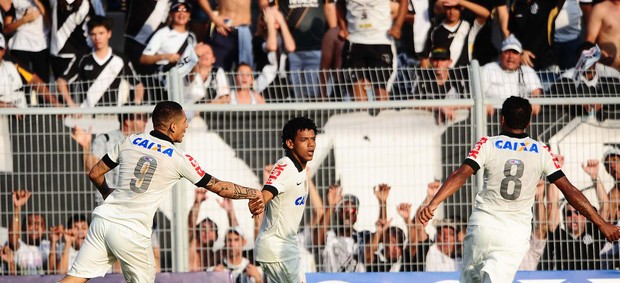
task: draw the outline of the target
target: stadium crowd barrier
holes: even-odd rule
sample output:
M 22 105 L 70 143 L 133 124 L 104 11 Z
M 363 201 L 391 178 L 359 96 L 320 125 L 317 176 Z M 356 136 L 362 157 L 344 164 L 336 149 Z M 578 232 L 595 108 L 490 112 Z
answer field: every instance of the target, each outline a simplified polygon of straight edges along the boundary
M 393 225 L 407 230 L 395 207 L 402 202 L 412 203 L 412 216 L 426 195 L 427 183 L 443 179 L 458 166 L 480 136 L 498 134 L 499 115 L 486 115 L 487 106 L 501 105 L 501 99 L 485 99 L 481 85 L 481 68 L 475 62 L 471 66 L 457 69 L 454 83 L 463 85 L 460 95 L 447 97 L 418 91 L 419 84 L 430 81 L 415 68 L 400 68 L 391 86 L 391 101 L 375 101 L 371 84 L 366 88 L 371 101 L 356 101 L 349 93 L 352 85 L 345 70 L 318 74 L 319 83 L 272 85 L 272 91 L 289 95 L 284 97 L 275 95 L 264 104 L 254 105 L 211 104 L 202 99 L 195 101 L 188 95 L 191 79 L 178 76 L 173 72 L 164 75 L 141 78 L 149 93 L 165 93 L 167 98 L 182 103 L 190 119 L 190 126 L 181 147 L 196 158 L 206 171 L 219 178 L 255 188 L 262 187 L 264 165 L 273 163 L 283 154 L 279 138 L 281 128 L 290 118 L 303 115 L 313 119 L 319 127 L 315 157 L 309 167 L 325 208 L 327 204 L 326 191 L 331 184 L 340 183 L 344 193 L 358 196 L 360 203 L 356 229 L 374 231 L 379 208 L 373 189 L 378 184 L 385 183 L 391 186 L 387 207 L 387 215 Z M 0 124 L 2 143 L 0 147 L 0 208 L 0 242 L 6 243 L 7 229 L 13 213 L 12 191 L 28 190 L 33 193 L 21 214 L 40 213 L 46 218 L 46 226 L 64 225 L 69 217 L 77 213 L 90 214 L 95 205 L 95 190 L 88 180 L 84 166 L 82 149 L 72 138 L 72 130 L 77 126 L 97 136 L 118 128 L 117 115 L 123 113 L 150 113 L 155 102 L 163 98 L 155 95 L 139 106 L 121 106 L 117 103 L 99 107 L 63 108 L 47 107 L 30 88 L 24 88 L 24 93 L 29 101 L 29 108 L 0 108 Z M 559 94 L 546 93 L 530 100 L 541 107 L 541 112 L 534 117 L 528 131 L 532 137 L 548 144 L 552 152 L 565 155 L 564 172 L 598 208 L 599 204 L 589 177 L 580 167 L 588 159 L 602 160 L 604 153 L 620 144 L 620 117 L 616 116 L 614 105 L 619 103 L 619 91 L 604 95 L 595 95 L 579 93 Z M 155 231 L 160 249 L 161 272 L 188 272 L 187 216 L 194 199 L 192 185 L 181 181 L 161 205 L 155 217 Z M 462 227 L 470 211 L 475 189 L 480 186 L 483 174 L 479 174 L 442 207 L 437 217 L 457 218 Z M 229 225 L 226 212 L 218 203 L 218 197 L 211 194 L 201 206 L 199 220 L 209 217 L 218 224 L 219 237 L 215 244 L 216 249 L 223 248 L 223 235 Z M 234 211 L 248 240 L 245 249 L 253 248 L 254 224 L 244 201 L 233 201 Z M 306 249 L 315 262 L 315 271 L 322 271 L 321 248 L 308 242 Z M 583 105 L 604 105 L 608 111 L 601 118 L 595 113 L 574 112 Z M 445 118 L 437 109 L 444 107 L 458 107 L 453 120 L 440 123 L 439 118 Z M 613 179 L 601 165 L 599 175 L 608 191 L 614 186 Z M 132 98 L 131 86 L 122 83 L 118 93 L 124 103 Z M 309 204 L 301 230 L 307 230 L 314 214 Z M 304 95 L 313 91 L 328 92 L 325 97 Z M 230 89 L 235 89 L 234 74 L 229 74 Z M 427 230 L 432 239 L 436 231 L 430 225 Z M 87 95 L 77 87 L 73 96 Z M 308 77 L 312 73 L 290 74 Z M 56 87 L 51 83 L 48 88 L 53 91 Z M 620 85 L 610 85 L 616 91 Z M 302 96 L 294 96 L 296 89 Z

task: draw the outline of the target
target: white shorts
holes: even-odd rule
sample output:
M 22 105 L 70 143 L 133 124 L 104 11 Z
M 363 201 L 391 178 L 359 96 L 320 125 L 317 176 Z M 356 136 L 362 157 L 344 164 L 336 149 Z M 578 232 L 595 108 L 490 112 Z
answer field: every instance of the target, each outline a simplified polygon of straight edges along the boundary
M 86 238 L 68 274 L 75 277 L 86 278 L 103 277 L 117 259 L 120 261 L 123 274 L 126 281 L 132 283 L 154 282 L 156 272 L 155 267 L 155 263 L 150 239 L 125 226 L 108 221 L 95 215 L 91 224 Z
M 306 281 L 305 272 L 302 267 L 301 262 L 301 258 L 292 259 L 280 262 L 260 262 L 260 266 L 269 279 L 273 282 L 286 283 L 304 283 L 308 281 Z
M 513 282 L 517 271 L 520 264 L 529 247 L 529 237 L 530 231 L 504 231 L 486 226 L 468 226 L 464 244 L 463 266 L 459 282 Z

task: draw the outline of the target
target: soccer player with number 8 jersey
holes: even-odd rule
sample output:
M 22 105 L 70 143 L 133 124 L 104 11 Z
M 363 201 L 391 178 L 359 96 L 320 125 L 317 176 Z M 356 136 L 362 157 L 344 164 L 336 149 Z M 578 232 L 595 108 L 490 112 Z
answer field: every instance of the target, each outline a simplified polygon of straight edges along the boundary
M 476 144 L 460 167 L 451 174 L 428 205 L 420 210 L 417 217 L 425 225 L 433 218 L 434 212 L 440 203 L 453 194 L 464 184 L 471 175 L 482 169 L 484 174 L 483 188 L 476 195 L 473 211 L 468 222 L 467 234 L 464 241 L 463 267 L 460 282 L 512 282 L 523 257 L 528 250 L 531 231 L 532 211 L 537 183 L 543 175 L 558 187 L 572 206 L 596 225 L 610 242 L 620 239 L 620 228 L 605 221 L 580 191 L 570 183 L 562 171 L 559 164 L 546 145 L 529 137 L 524 129 L 529 126 L 532 108 L 528 100 L 520 97 L 512 96 L 504 101 L 501 112 L 502 132 L 497 136 L 481 138 Z

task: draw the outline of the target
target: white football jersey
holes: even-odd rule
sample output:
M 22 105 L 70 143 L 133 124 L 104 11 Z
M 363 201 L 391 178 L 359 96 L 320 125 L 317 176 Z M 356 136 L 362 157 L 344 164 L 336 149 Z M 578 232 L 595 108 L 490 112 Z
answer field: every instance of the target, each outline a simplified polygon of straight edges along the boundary
M 390 13 L 390 0 L 346 0 L 346 19 L 348 23 L 349 36 L 348 40 L 353 43 L 364 44 L 385 44 L 389 45 L 393 43 L 393 39 L 387 35 L 392 26 L 392 19 Z
M 153 131 L 149 134 L 144 134 L 131 135 L 111 149 L 102 160 L 112 168 L 119 165 L 119 181 L 118 186 L 106 199 L 103 204 L 95 208 L 93 214 L 101 217 L 109 221 L 129 227 L 145 236 L 150 238 L 153 217 L 163 198 L 176 182 L 182 178 L 186 178 L 200 188 L 205 186 L 212 177 L 202 170 L 198 162 L 192 157 L 176 147 L 170 138 L 159 132 Z
M 516 135 L 509 133 L 502 133 L 497 136 L 481 138 L 470 152 L 464 163 L 469 165 L 476 171 L 480 168 L 484 169 L 484 187 L 476 194 L 474 208 L 469 220 L 469 224 L 476 225 L 492 226 L 498 229 L 531 229 L 532 211 L 537 183 L 544 174 L 551 183 L 564 176 L 556 159 L 551 153 L 546 145 L 532 139 L 525 134 Z
M 263 190 L 268 190 L 274 194 L 274 198 L 266 205 L 264 216 L 255 245 L 256 257 L 256 261 L 267 262 L 279 262 L 301 257 L 297 240 L 297 235 L 307 199 L 308 193 L 308 185 L 306 171 L 293 157 L 285 156 L 278 161 L 271 172 L 269 178 L 264 185 Z

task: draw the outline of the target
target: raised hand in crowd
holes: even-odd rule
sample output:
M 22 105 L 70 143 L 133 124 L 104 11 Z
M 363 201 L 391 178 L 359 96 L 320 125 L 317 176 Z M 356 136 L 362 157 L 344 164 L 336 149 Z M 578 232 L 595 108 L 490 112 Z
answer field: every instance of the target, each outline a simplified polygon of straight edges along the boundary
M 373 188 L 374 190 L 373 192 L 380 204 L 385 204 L 389 195 L 391 188 L 389 185 L 383 183 L 378 185 Z
M 412 204 L 410 203 L 401 203 L 397 205 L 397 211 L 398 215 L 402 218 L 407 226 L 412 223 L 411 214 L 411 210 Z
M 582 164 L 582 168 L 586 174 L 587 173 L 590 176 L 593 181 L 597 178 L 598 178 L 599 166 L 599 161 L 595 159 L 590 159 L 586 161 L 586 162 Z
M 92 129 L 85 130 L 76 125 L 72 130 L 71 134 L 71 138 L 79 144 L 84 150 L 88 149 L 90 151 L 91 146 L 92 142 Z
M 31 195 L 31 192 L 27 190 L 20 190 L 18 191 L 13 191 L 12 195 L 13 203 L 15 207 L 21 207 L 25 205 L 29 199 Z
M 590 159 L 581 165 L 585 173 L 589 175 L 592 181 L 592 185 L 595 189 L 599 204 L 599 213 L 607 222 L 610 218 L 609 196 L 606 191 L 604 187 L 603 183 L 599 178 L 599 173 L 600 161 L 596 159 Z

